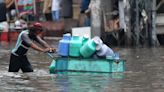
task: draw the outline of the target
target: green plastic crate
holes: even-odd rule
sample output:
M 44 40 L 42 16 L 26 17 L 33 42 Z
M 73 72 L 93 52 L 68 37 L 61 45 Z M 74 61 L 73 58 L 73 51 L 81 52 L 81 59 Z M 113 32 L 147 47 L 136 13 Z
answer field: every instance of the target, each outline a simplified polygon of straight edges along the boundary
M 111 59 L 113 60 L 109 59 L 111 60 L 105 59 L 87 59 L 71 58 L 55 58 L 57 59 L 53 60 L 49 68 L 51 74 L 56 74 L 60 73 L 60 74 L 68 72 L 79 72 L 96 73 L 103 73 L 120 72 L 124 72 L 125 70 L 125 60 L 120 60 L 122 59 L 117 60 Z
M 106 60 L 100 60 L 86 59 L 78 59 L 80 60 L 76 59 L 70 59 L 69 62 L 68 70 L 74 71 L 89 72 L 102 72 L 106 73 L 107 72 L 111 72 L 111 67 L 110 62 L 109 62 Z
M 120 60 L 110 60 L 112 69 L 111 68 L 111 72 L 124 72 L 125 70 L 125 60 L 118 59 Z
M 50 74 L 54 74 L 55 72 L 56 66 L 56 62 L 57 61 L 53 60 L 50 65 L 49 68 L 49 70 Z

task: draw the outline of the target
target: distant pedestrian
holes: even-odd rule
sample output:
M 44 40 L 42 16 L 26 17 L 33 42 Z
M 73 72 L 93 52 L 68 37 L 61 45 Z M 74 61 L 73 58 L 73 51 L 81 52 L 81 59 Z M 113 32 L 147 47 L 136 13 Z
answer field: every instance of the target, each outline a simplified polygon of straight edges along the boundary
M 61 3 L 61 0 L 52 0 L 52 9 L 51 7 L 52 11 L 52 15 L 53 21 L 59 21 L 60 19 L 61 14 L 60 16 Z
M 15 0 L 5 0 L 7 11 L 7 13 L 9 20 L 13 20 L 15 15 L 17 14 L 13 14 L 16 12 L 15 5 Z
M 52 0 L 44 0 L 43 12 L 47 21 L 53 20 L 52 19 L 51 9 L 52 5 Z
M 82 0 L 81 4 L 81 8 L 80 12 L 82 13 L 86 13 L 84 12 L 88 9 L 90 2 L 90 0 Z
M 7 12 L 5 1 L 6 0 L 0 0 L 0 31 L 6 31 L 7 33 L 8 29 L 8 26 L 6 14 Z
M 7 12 L 6 5 L 4 0 L 0 0 L 0 22 L 7 21 L 6 12 Z
M 27 58 L 26 54 L 28 50 L 30 47 L 34 49 L 35 50 L 43 52 L 52 52 L 56 49 L 50 47 L 45 41 L 41 39 L 40 34 L 44 33 L 43 32 L 43 29 L 42 24 L 41 24 L 37 22 L 37 23 L 32 24 L 32 26 L 30 26 L 28 30 L 25 30 L 23 31 L 19 34 L 15 48 L 12 50 L 10 58 L 9 70 L 7 71 L 12 72 L 18 72 L 20 68 L 22 71 L 22 72 L 26 73 L 27 72 L 33 72 L 33 69 L 30 63 Z M 38 46 L 36 43 L 33 42 L 36 42 L 43 46 L 43 47 Z
M 90 16 L 90 9 L 89 8 L 90 0 L 82 0 L 81 7 L 81 11 L 80 11 L 83 16 L 84 14 L 84 26 L 90 26 L 91 23 L 89 22 L 91 21 Z

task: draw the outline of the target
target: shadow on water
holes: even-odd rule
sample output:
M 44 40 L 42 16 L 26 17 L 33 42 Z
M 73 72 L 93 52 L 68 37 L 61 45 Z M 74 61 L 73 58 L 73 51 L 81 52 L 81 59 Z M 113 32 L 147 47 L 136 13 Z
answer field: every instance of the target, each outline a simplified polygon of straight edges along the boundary
M 164 92 L 164 61 L 163 63 L 164 57 L 164 49 L 163 47 L 155 48 L 141 48 L 137 49 L 127 48 L 116 48 L 116 49 L 120 54 L 120 56 L 124 59 L 126 59 L 126 72 L 124 73 L 101 74 L 91 74 L 83 73 L 79 74 L 57 75 L 53 75 L 49 74 L 49 66 L 52 60 L 52 59 L 47 56 L 46 54 L 35 51 L 31 49 L 29 50 L 28 55 L 29 61 L 31 61 L 31 63 L 34 69 L 34 73 L 22 73 L 20 70 L 19 73 L 11 73 L 7 72 L 8 68 L 10 53 L 11 49 L 14 47 L 15 43 L 1 43 L 0 48 L 0 70 L 0 92 Z M 58 46 L 57 45 L 56 41 L 52 41 L 48 43 L 50 43 L 54 46 Z

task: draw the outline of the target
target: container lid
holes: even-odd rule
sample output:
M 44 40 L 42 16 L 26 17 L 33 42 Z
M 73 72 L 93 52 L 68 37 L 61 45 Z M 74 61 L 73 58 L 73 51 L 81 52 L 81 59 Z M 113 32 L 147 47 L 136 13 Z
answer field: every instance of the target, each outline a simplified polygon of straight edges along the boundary
M 63 39 L 68 40 L 72 39 L 71 38 L 71 34 L 69 33 L 63 35 Z
M 89 39 L 89 35 L 85 34 L 83 37 L 87 39 Z
M 62 36 L 71 36 L 71 34 L 69 33 L 67 33 Z

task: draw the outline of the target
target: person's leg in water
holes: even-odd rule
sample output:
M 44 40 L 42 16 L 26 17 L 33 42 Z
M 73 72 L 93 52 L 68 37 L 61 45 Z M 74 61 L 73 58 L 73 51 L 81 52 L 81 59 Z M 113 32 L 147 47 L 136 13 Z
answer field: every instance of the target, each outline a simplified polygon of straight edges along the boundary
M 20 57 L 18 56 L 14 56 L 16 55 L 11 54 L 10 59 L 9 68 L 8 72 L 18 72 L 21 66 L 20 61 Z
M 21 59 L 21 69 L 23 73 L 32 72 L 33 72 L 33 70 L 32 66 L 28 60 L 26 55 L 24 55 Z
M 26 56 L 27 55 L 21 56 L 16 56 L 12 54 L 11 55 L 10 59 L 9 70 L 7 71 L 12 72 L 19 72 L 19 69 L 21 69 L 23 73 L 32 72 L 33 72 L 33 69 L 31 65 Z

